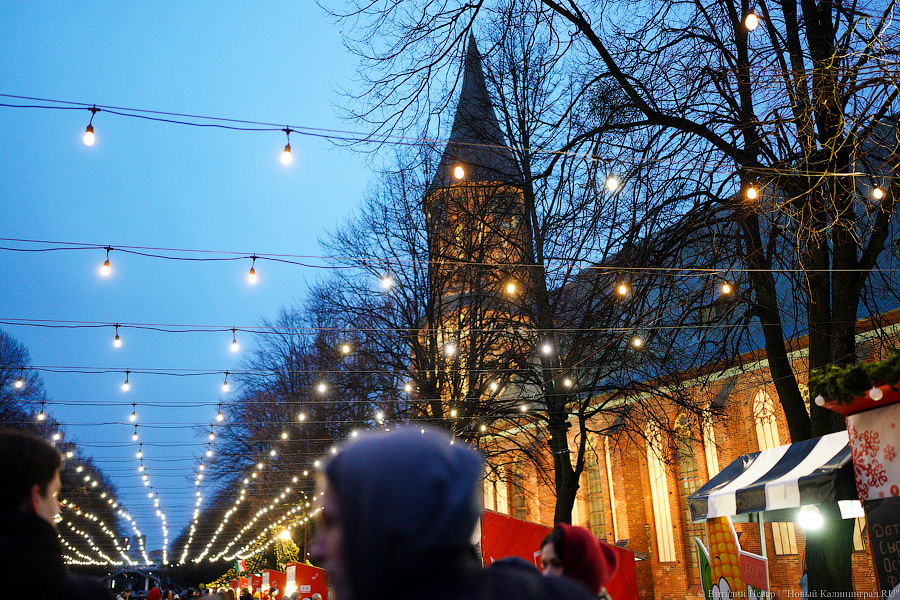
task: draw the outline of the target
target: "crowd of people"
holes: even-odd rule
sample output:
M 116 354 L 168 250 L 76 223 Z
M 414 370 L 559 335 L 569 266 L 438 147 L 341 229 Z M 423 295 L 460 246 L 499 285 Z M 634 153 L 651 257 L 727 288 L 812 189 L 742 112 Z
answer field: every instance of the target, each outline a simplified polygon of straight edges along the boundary
M 321 595 L 317 593 L 308 598 L 301 599 L 299 592 L 295 591 L 289 595 L 282 593 L 277 587 L 273 587 L 265 591 L 250 592 L 249 588 L 244 588 L 238 596 L 231 588 L 204 588 L 170 589 L 162 590 L 156 587 L 150 589 L 146 591 L 133 591 L 129 589 L 124 590 L 116 596 L 116 600 L 245 600 L 322 600 Z
M 482 513 L 480 482 L 485 468 L 480 454 L 462 444 L 454 444 L 442 433 L 428 429 L 401 428 L 388 432 L 374 432 L 354 438 L 327 462 L 322 480 L 319 533 L 312 547 L 313 559 L 327 570 L 330 584 L 338 600 L 402 600 L 418 598 L 437 600 L 592 600 L 609 597 L 604 587 L 616 570 L 616 555 L 585 529 L 562 524 L 556 527 L 541 545 L 540 554 L 545 577 L 529 562 L 516 558 L 503 559 L 484 569 L 470 538 Z M 0 461 L 8 475 L 7 485 L 0 486 L 0 578 L 11 587 L 12 597 L 34 597 L 32 581 L 42 581 L 41 597 L 77 600 L 112 600 L 112 594 L 98 580 L 71 575 L 65 568 L 54 522 L 59 510 L 61 456 L 51 444 L 30 433 L 0 429 Z M 142 592 L 120 594 L 120 600 L 164 600 L 200 598 L 237 600 L 235 590 L 162 590 L 153 587 L 144 597 Z M 301 600 L 274 588 L 264 592 L 241 591 L 240 600 Z

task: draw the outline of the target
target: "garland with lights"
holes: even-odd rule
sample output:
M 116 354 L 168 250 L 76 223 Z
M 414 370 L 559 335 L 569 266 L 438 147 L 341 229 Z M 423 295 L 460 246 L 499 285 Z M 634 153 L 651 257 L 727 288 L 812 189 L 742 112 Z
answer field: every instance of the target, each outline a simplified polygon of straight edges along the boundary
M 217 579 L 207 585 L 208 588 L 230 587 L 230 582 L 235 579 L 259 572 L 264 569 L 274 569 L 278 566 L 274 552 L 259 552 L 243 560 L 247 570 L 238 572 L 238 563 L 236 563 L 225 573 Z
M 810 394 L 816 398 L 816 403 L 820 404 L 818 397 L 822 397 L 822 405 L 826 399 L 841 404 L 849 404 L 854 398 L 863 396 L 880 381 L 890 385 L 892 390 L 897 391 L 900 386 L 900 349 L 886 345 L 885 350 L 887 357 L 881 361 L 855 364 L 847 366 L 829 365 L 821 369 L 817 369 L 810 373 L 809 384 Z

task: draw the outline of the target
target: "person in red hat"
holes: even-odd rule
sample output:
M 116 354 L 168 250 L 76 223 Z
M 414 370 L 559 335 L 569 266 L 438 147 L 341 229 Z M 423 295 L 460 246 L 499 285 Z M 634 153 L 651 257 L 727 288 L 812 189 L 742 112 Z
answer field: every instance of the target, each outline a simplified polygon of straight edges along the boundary
M 601 544 L 593 534 L 585 528 L 566 524 L 559 524 L 544 540 L 541 545 L 541 562 L 545 576 L 567 576 L 583 583 L 591 592 L 599 597 L 608 598 L 604 586 L 609 582 L 615 572 L 617 565 L 615 552 L 605 544 Z
M 147 600 L 161 600 L 162 594 L 160 588 L 155 587 L 150 589 L 147 595 Z

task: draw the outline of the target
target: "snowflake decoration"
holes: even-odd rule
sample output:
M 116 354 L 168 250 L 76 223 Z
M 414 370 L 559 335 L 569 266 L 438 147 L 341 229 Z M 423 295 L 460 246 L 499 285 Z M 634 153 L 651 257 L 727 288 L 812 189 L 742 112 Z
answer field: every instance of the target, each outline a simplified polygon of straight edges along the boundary
M 886 444 L 884 448 L 884 458 L 891 463 L 896 456 L 896 451 L 894 446 L 890 444 Z

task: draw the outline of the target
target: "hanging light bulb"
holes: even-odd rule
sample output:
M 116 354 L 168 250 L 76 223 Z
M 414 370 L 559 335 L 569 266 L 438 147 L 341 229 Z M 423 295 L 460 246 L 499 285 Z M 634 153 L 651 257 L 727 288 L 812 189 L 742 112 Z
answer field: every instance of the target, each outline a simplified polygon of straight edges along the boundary
M 230 389 L 230 385 L 228 382 L 227 378 L 229 374 L 228 372 L 225 372 L 225 378 L 222 387 L 222 391 L 227 393 Z M 222 415 L 220 410 L 217 416 L 217 420 L 221 421 L 224 417 Z
M 460 165 L 456 165 L 453 170 L 454 177 L 457 179 L 462 179 L 465 175 L 465 169 Z
M 619 180 L 613 175 L 609 175 L 605 182 L 605 187 L 609 192 L 613 192 L 617 190 L 619 186 Z
M 139 445 L 139 450 L 136 454 L 136 457 L 140 459 L 142 459 L 143 455 L 142 450 L 142 441 Z
M 733 290 L 733 289 L 729 282 L 725 281 L 721 286 L 721 290 L 723 294 L 730 294 Z
M 236 328 L 232 328 L 231 330 L 233 333 L 233 340 L 231 344 L 231 351 L 236 353 L 239 349 L 239 345 L 237 341 L 236 340 Z
M 511 295 L 516 293 L 516 286 L 514 282 L 508 282 L 506 288 L 506 292 Z
M 550 355 L 553 351 L 553 347 L 549 342 L 545 342 L 541 347 L 541 352 L 546 355 Z
M 451 418 L 456 418 L 458 413 L 456 409 L 451 409 L 450 414 Z
M 224 420 L 224 416 L 222 412 L 221 411 L 221 404 L 219 404 L 216 419 L 218 422 L 222 422 Z M 227 378 L 228 373 L 226 371 L 226 380 Z
M 24 377 L 24 369 L 23 367 L 20 371 L 20 375 L 18 379 L 14 382 L 14 385 L 15 389 L 21 389 L 23 388 L 25 384 Z
M 393 284 L 393 282 L 391 276 L 386 274 L 382 277 L 381 281 L 381 285 L 383 289 L 390 289 Z
M 132 436 L 132 440 L 134 441 L 138 441 L 138 434 L 137 425 L 135 425 L 134 431 Z
M 346 343 L 342 344 L 341 349 L 342 354 L 346 355 L 350 353 L 351 352 L 351 348 L 349 344 Z
M 213 441 L 215 438 L 215 436 L 211 428 L 209 433 L 208 438 L 209 441 Z
M 563 385 L 568 388 L 572 386 L 572 380 L 568 377 L 563 380 Z
M 208 451 L 207 449 L 206 456 L 208 457 L 212 457 L 213 453 L 211 449 L 212 448 L 208 446 Z
M 746 195 L 747 199 L 752 200 L 757 199 L 758 195 L 758 191 L 753 185 L 749 185 L 746 190 Z
M 115 326 L 115 331 L 116 331 L 113 343 L 114 347 L 118 348 L 122 346 L 122 342 L 118 333 L 119 326 L 117 323 Z
M 492 391 L 496 391 L 498 389 L 499 385 L 496 381 L 492 381 L 489 386 Z
M 744 25 L 748 31 L 752 31 L 756 29 L 759 24 L 759 20 L 755 13 L 751 12 L 746 15 L 744 21 Z
M 283 130 L 287 136 L 287 143 L 281 156 L 281 161 L 283 165 L 289 165 L 292 161 L 291 148 L 289 138 L 289 136 L 292 130 L 290 128 L 286 128 Z
M 616 289 L 618 294 L 621 296 L 623 296 L 627 294 L 629 290 L 629 288 L 626 282 L 623 281 L 618 284 Z
M 404 390 L 407 394 L 408 393 L 412 392 L 412 384 L 407 382 L 407 383 L 404 384 Z
M 872 195 L 876 200 L 880 200 L 884 198 L 885 192 L 879 187 L 877 186 L 873 188 Z
M 133 422 L 137 420 L 136 411 L 136 405 L 134 402 L 132 405 L 133 407 L 133 411 L 128 419 Z
M 111 247 L 106 247 L 106 259 L 102 266 L 101 265 L 100 272 L 101 276 L 107 276 L 111 273 L 111 269 L 109 257 L 109 254 L 112 249 Z
M 91 111 L 91 117 L 88 125 L 83 136 L 83 143 L 87 146 L 92 146 L 95 142 L 95 138 L 94 131 L 92 125 L 92 121 L 93 117 L 99 110 L 95 106 L 90 109 Z
M 250 258 L 252 258 L 252 262 L 250 270 L 247 279 L 250 284 L 256 284 L 258 280 L 257 275 L 255 271 L 255 262 L 258 257 L 254 255 Z
M 288 438 L 288 433 L 286 432 L 282 432 L 281 437 L 283 440 L 287 440 Z
M 55 441 L 59 441 L 61 438 L 61 434 L 58 432 L 54 432 L 54 433 L 52 436 L 52 440 Z
M 305 413 L 302 412 L 298 414 L 298 421 L 305 421 L 307 417 Z
M 631 342 L 633 347 L 636 348 L 641 348 L 643 345 L 643 340 L 639 337 L 634 337 Z
M 379 410 L 378 409 L 375 416 L 377 421 L 383 421 L 384 419 L 384 415 L 383 411 Z
M 127 391 L 130 389 L 130 385 L 129 378 L 130 371 L 126 370 L 125 372 L 126 376 L 125 380 L 121 387 L 122 391 Z

